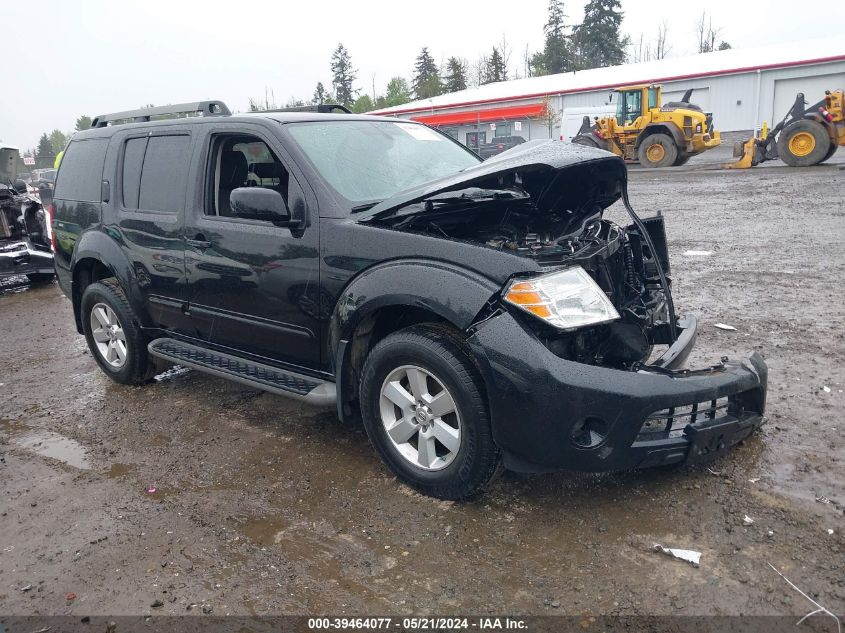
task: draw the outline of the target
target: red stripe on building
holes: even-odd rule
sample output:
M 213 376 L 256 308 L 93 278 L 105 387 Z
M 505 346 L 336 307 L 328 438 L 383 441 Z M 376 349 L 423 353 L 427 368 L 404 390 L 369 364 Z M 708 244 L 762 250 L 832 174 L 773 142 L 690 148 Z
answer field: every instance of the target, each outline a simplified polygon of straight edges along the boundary
M 414 120 L 433 126 L 456 125 L 507 120 L 514 120 L 538 117 L 542 115 L 545 109 L 545 103 L 534 104 L 488 109 L 469 112 L 461 112 L 438 115 L 421 115 L 410 117 Z
M 792 67 L 804 65 L 827 63 L 845 60 L 845 55 L 834 56 L 793 62 L 784 62 L 766 65 L 759 65 L 729 69 L 647 79 L 636 81 L 626 81 L 622 84 L 608 84 L 586 87 L 550 91 L 519 95 L 507 96 L 434 106 L 423 106 L 373 113 L 382 116 L 392 116 L 414 112 L 431 112 L 435 110 L 447 109 L 500 102 L 552 96 L 565 94 L 587 92 L 615 88 L 621 85 L 632 85 L 656 83 L 725 75 Z

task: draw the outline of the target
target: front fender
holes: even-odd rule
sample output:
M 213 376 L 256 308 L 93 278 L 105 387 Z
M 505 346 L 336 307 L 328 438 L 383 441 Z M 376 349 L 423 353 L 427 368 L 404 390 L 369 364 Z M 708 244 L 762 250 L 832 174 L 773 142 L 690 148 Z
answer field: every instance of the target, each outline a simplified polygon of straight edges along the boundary
M 367 317 L 381 309 L 393 306 L 407 306 L 425 310 L 445 320 L 460 330 L 467 330 L 493 295 L 501 289 L 499 284 L 483 276 L 450 263 L 420 258 L 408 258 L 383 262 L 361 272 L 348 283 L 337 300 L 329 326 L 327 357 L 332 360 L 338 393 L 338 414 L 342 420 L 350 415 L 343 408 L 345 402 L 354 398 L 355 387 L 345 369 L 351 361 L 350 342 L 358 325 Z
M 424 309 L 433 313 L 462 330 L 468 328 L 487 302 L 500 288 L 499 284 L 476 273 L 446 262 L 416 258 L 406 258 L 380 263 L 361 272 L 348 283 L 337 300 L 331 319 L 329 331 L 330 352 L 335 352 L 340 341 L 349 339 L 362 320 L 379 309 L 390 306 L 401 305 Z
M 654 133 L 665 133 L 670 135 L 673 139 L 678 147 L 686 148 L 686 141 L 682 132 L 675 124 L 655 123 L 647 126 L 638 137 L 633 148 L 638 149 L 645 138 Z

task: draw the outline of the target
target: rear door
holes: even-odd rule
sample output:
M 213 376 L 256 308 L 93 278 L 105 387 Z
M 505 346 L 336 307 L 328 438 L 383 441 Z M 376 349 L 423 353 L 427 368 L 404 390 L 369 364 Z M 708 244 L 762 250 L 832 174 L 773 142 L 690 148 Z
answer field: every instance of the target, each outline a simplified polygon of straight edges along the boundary
M 321 324 L 328 316 L 329 306 L 322 295 L 319 280 L 318 239 L 316 201 L 277 138 L 261 125 L 221 123 L 203 141 L 205 172 L 203 196 L 191 209 L 186 220 L 186 265 L 190 315 L 198 336 L 209 343 L 277 362 L 316 369 L 319 365 L 319 339 Z M 281 193 L 290 209 L 297 209 L 309 219 L 306 227 L 294 230 L 261 220 L 244 219 L 233 216 L 229 203 L 229 195 L 233 189 L 246 186 L 270 188 Z
M 189 128 L 167 127 L 150 132 L 144 128 L 118 133 L 110 151 L 116 152 L 111 199 L 114 222 L 105 228 L 119 244 L 130 263 L 141 296 L 155 325 L 184 334 L 191 334 L 190 320 L 185 312 L 184 223 L 185 211 L 190 193 L 188 182 L 198 176 L 193 172 L 191 157 L 193 139 Z

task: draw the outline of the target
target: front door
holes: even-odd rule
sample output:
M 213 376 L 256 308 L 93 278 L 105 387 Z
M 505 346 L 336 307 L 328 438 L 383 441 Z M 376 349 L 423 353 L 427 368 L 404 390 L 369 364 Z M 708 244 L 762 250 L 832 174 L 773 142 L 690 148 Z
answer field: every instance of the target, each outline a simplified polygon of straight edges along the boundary
M 319 364 L 320 307 L 317 214 L 309 205 L 304 191 L 286 161 L 276 139 L 260 126 L 233 125 L 209 136 L 204 143 L 207 156 L 204 195 L 186 219 L 186 241 L 185 262 L 189 300 L 189 312 L 198 336 L 207 342 L 266 359 L 308 368 L 317 368 Z M 303 210 L 313 223 L 302 229 L 291 229 L 275 225 L 269 221 L 238 218 L 233 214 L 229 201 L 231 191 L 241 187 L 265 187 L 281 193 L 289 209 Z

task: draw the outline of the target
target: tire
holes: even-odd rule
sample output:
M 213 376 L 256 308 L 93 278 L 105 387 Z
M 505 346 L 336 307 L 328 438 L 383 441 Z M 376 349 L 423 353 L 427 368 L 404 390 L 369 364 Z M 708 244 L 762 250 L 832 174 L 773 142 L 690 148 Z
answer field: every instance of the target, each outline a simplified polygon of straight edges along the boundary
M 641 165 L 652 168 L 672 166 L 678 158 L 679 150 L 671 136 L 660 133 L 656 133 L 648 136 L 642 141 L 638 149 L 638 158 Z
M 683 152 L 678 154 L 678 156 L 672 166 L 681 166 L 687 163 L 691 157 L 688 153 Z
M 500 461 L 500 455 L 492 437 L 487 403 L 482 381 L 460 337 L 448 328 L 435 325 L 417 325 L 391 334 L 378 343 L 369 354 L 364 366 L 359 394 L 364 425 L 369 438 L 376 451 L 400 480 L 424 494 L 447 500 L 465 499 L 479 492 L 495 474 Z M 423 401 L 431 406 L 419 406 Z
M 32 284 L 39 284 L 51 282 L 55 279 L 55 273 L 32 273 L 26 275 L 29 280 Z
M 831 142 L 828 151 L 824 157 L 821 162 L 824 163 L 834 155 L 838 147 L 837 143 Z
M 137 319 L 129 303 L 123 290 L 113 277 L 91 284 L 84 290 L 81 301 L 81 318 L 85 337 L 92 355 L 106 375 L 117 383 L 129 385 L 144 384 L 154 375 L 154 366 L 147 352 L 146 340 L 137 324 Z M 99 345 L 106 345 L 107 351 L 103 350 Z M 97 325 L 96 330 L 92 322 L 92 318 Z M 113 324 L 117 329 L 110 329 Z
M 789 125 L 782 131 L 777 141 L 778 154 L 782 161 L 791 167 L 804 167 L 816 165 L 822 162 L 829 152 L 831 143 L 830 138 L 824 126 L 816 121 L 807 119 L 803 119 Z

